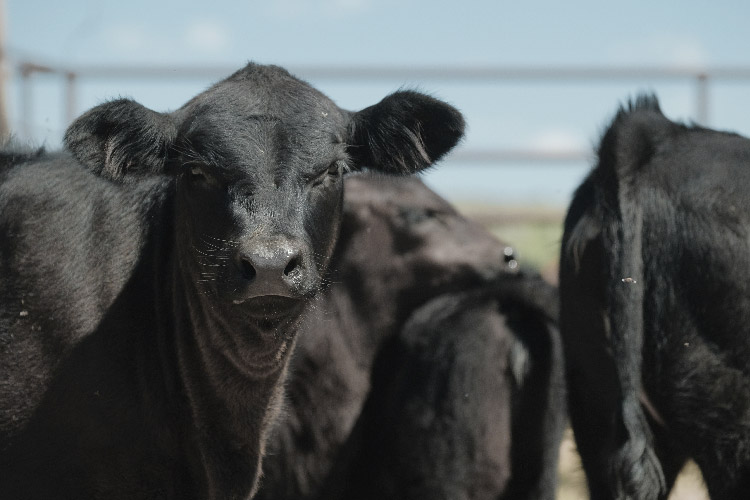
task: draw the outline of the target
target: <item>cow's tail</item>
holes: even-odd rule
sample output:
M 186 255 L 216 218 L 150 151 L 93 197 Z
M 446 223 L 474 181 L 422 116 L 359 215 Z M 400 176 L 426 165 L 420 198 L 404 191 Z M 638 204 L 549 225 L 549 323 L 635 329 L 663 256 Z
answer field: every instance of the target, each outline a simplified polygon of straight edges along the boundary
M 657 140 L 663 131 L 663 123 L 670 123 L 662 116 L 655 98 L 640 98 L 630 109 L 621 111 L 604 137 L 599 153 L 599 172 L 602 177 L 606 210 L 602 235 L 609 265 L 606 290 L 609 330 L 621 394 L 621 406 L 618 413 L 616 435 L 620 444 L 611 462 L 612 481 L 617 498 L 657 499 L 666 496 L 666 483 L 662 469 L 654 448 L 653 436 L 640 401 L 642 389 L 642 374 L 641 370 L 644 329 L 643 315 L 645 282 L 644 278 L 642 252 L 643 218 L 643 191 L 638 188 L 639 172 L 652 158 Z

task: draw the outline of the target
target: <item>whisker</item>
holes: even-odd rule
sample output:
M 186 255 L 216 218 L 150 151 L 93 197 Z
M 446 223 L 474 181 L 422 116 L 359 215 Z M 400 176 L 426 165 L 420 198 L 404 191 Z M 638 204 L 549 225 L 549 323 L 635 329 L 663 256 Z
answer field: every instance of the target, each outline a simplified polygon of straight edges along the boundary
M 236 246 L 239 243 L 233 240 L 227 240 L 212 236 L 208 235 L 204 235 L 200 238 L 207 238 L 215 241 L 219 241 L 224 243 L 228 243 Z

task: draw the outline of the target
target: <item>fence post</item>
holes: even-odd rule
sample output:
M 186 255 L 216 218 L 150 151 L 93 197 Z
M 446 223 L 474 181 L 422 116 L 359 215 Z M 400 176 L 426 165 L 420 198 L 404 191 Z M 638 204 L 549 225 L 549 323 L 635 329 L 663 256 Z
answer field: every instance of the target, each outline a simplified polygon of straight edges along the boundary
M 21 115 L 22 119 L 21 124 L 21 130 L 24 140 L 29 141 L 32 137 L 32 107 L 33 99 L 31 85 L 31 78 L 33 71 L 29 65 L 22 64 L 20 68 L 21 78 Z
M 709 126 L 709 78 L 707 73 L 702 72 L 697 75 L 696 80 L 696 119 L 699 124 L 703 126 Z
M 75 72 L 70 71 L 65 74 L 65 121 L 66 119 L 65 128 L 67 128 L 76 117 L 76 84 L 77 76 Z

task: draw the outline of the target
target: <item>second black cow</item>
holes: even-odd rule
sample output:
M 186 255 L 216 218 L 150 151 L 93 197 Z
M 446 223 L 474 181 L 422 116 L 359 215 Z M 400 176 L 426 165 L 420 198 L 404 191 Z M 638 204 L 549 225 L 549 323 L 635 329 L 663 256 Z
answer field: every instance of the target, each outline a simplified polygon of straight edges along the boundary
M 288 391 L 287 416 L 269 438 L 269 454 L 258 499 L 439 499 L 554 498 L 558 449 L 565 418 L 562 357 L 556 325 L 557 291 L 534 274 L 519 271 L 511 249 L 454 209 L 417 179 L 396 180 L 374 175 L 348 177 L 341 238 L 332 262 L 331 284 L 316 311 L 305 319 L 305 330 L 292 360 Z
M 738 135 L 672 122 L 663 115 L 655 98 L 643 96 L 618 113 L 601 140 L 598 163 L 576 193 L 566 218 L 560 269 L 561 325 L 569 367 L 570 413 L 578 447 L 582 457 L 592 499 L 664 499 L 687 458 L 694 459 L 701 469 L 712 499 L 746 499 L 750 488 L 750 240 L 750 140 Z

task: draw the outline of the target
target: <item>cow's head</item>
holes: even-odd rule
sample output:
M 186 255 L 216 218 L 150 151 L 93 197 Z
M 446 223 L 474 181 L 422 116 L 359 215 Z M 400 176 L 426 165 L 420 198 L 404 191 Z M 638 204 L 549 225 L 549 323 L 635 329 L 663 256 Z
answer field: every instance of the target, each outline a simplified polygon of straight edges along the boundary
M 512 248 L 498 240 L 478 224 L 462 216 L 447 202 L 416 178 L 404 179 L 397 183 L 385 176 L 361 175 L 347 179 L 345 212 L 339 261 L 335 265 L 345 275 L 344 281 L 354 284 L 362 295 L 360 302 L 370 309 L 381 303 L 389 316 L 405 315 L 432 297 L 445 292 L 485 284 L 496 280 L 504 274 L 516 272 L 517 267 Z
M 127 182 L 148 175 L 174 175 L 176 224 L 180 265 L 195 277 L 201 292 L 230 307 L 240 307 L 264 317 L 275 311 L 282 315 L 300 306 L 319 289 L 337 237 L 341 217 L 344 176 L 347 172 L 368 169 L 391 174 L 410 174 L 426 168 L 450 150 L 463 135 L 464 122 L 459 112 L 441 101 L 413 91 L 400 91 L 359 112 L 344 111 L 324 95 L 279 67 L 250 64 L 171 113 L 157 113 L 131 100 L 118 100 L 98 106 L 80 117 L 68 130 L 64 142 L 73 155 L 98 174 L 116 182 Z

